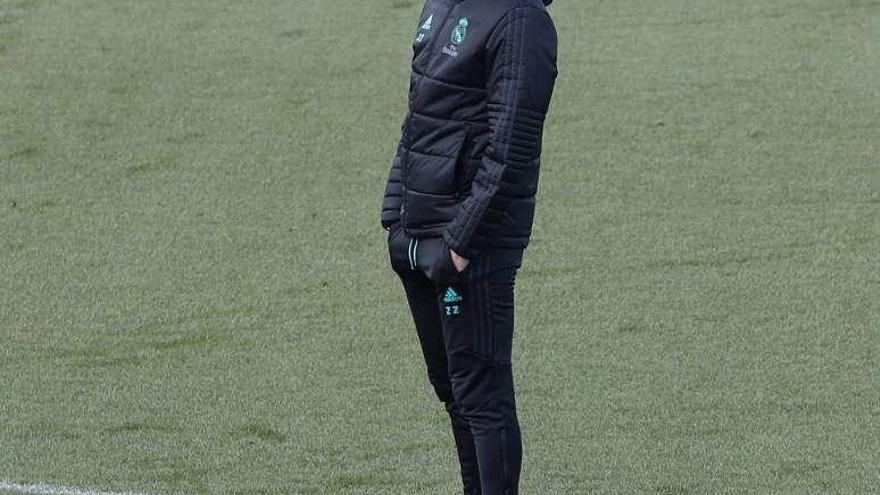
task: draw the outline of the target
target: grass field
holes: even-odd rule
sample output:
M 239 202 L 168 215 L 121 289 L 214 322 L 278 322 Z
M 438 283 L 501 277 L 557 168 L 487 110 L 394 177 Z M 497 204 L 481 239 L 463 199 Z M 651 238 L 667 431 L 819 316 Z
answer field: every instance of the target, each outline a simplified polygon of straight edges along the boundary
M 416 0 L 185 0 L 0 0 L 0 481 L 168 494 L 457 494 L 457 467 L 445 413 L 430 391 L 400 284 L 390 270 L 377 213 L 405 107 L 409 46 L 421 9 Z M 880 494 L 880 2 L 858 0 L 558 0 L 552 8 L 560 31 L 560 78 L 546 134 L 538 217 L 519 281 L 515 367 L 525 442 L 524 494 Z

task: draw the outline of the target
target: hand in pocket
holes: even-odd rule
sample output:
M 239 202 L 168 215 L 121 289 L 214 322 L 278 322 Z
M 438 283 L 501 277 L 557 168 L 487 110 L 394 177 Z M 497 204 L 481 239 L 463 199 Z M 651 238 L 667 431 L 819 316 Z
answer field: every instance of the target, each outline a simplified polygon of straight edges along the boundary
M 459 255 L 455 252 L 449 248 L 450 255 L 457 272 L 462 272 L 466 269 L 470 262 L 470 260 Z
M 442 237 L 433 237 L 421 239 L 418 246 L 417 261 L 419 267 L 431 281 L 438 285 L 448 285 L 458 277 L 460 273 L 452 258 L 452 254 L 449 247 Z
M 396 223 L 390 227 L 388 234 L 388 249 L 391 267 L 397 273 L 402 274 L 413 269 L 411 255 L 413 240 L 403 232 L 398 223 Z

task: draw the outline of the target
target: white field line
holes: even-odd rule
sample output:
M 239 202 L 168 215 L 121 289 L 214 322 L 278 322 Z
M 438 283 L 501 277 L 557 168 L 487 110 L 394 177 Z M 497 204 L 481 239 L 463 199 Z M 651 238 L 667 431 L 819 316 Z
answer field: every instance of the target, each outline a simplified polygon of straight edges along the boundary
M 21 484 L 0 480 L 0 493 L 7 492 L 11 492 L 17 494 L 40 495 L 148 495 L 144 494 L 131 492 L 110 492 L 95 490 L 83 487 L 61 486 L 43 483 L 29 484 Z

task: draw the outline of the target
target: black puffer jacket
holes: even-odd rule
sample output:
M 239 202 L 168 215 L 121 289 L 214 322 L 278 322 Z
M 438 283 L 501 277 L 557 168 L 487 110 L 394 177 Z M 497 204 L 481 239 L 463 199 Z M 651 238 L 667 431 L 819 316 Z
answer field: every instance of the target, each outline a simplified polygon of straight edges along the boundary
M 557 74 L 556 61 L 557 38 L 555 27 L 545 7 L 552 0 L 427 0 L 415 36 L 408 109 L 397 154 L 393 161 L 385 193 L 381 221 L 386 229 L 398 221 L 406 234 L 413 237 L 442 236 L 450 248 L 467 258 L 476 258 L 489 247 L 525 247 L 530 239 L 538 181 L 543 127 Z

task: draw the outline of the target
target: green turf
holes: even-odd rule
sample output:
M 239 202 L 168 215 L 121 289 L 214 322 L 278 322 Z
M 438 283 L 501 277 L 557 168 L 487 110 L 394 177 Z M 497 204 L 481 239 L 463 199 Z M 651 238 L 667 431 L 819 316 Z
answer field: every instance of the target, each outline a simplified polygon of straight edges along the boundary
M 415 0 L 279 1 L 0 0 L 0 479 L 168 494 L 454 494 L 457 489 L 455 457 L 443 410 L 429 389 L 401 287 L 388 267 L 378 209 L 405 104 L 409 45 L 420 7 Z M 860 0 L 558 0 L 553 8 L 560 33 L 560 79 L 547 130 L 538 217 L 519 281 L 515 367 L 525 442 L 524 494 L 880 494 L 880 3 Z

